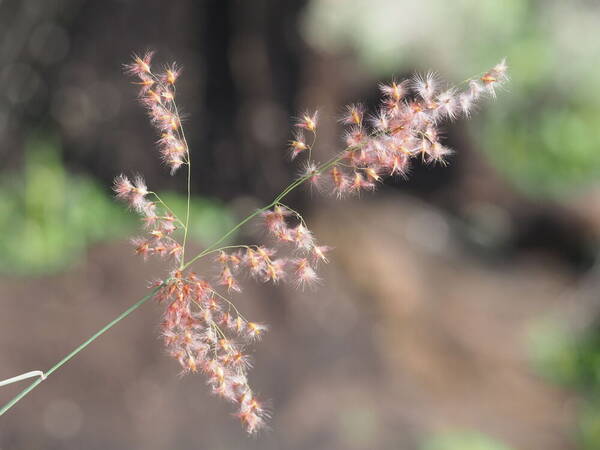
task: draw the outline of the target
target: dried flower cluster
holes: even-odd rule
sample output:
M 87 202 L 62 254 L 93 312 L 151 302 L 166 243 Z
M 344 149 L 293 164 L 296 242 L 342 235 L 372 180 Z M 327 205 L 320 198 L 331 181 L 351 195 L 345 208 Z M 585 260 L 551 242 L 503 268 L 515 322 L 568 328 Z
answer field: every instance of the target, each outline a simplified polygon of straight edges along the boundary
M 173 175 L 183 164 L 187 162 L 188 150 L 181 126 L 181 119 L 175 101 L 175 84 L 182 70 L 175 64 L 165 67 L 161 73 L 155 74 L 152 70 L 151 63 L 154 52 L 147 52 L 143 57 L 135 56 L 133 62 L 126 66 L 127 73 L 138 78 L 140 87 L 139 95 L 141 102 L 146 108 L 152 123 L 160 134 L 159 144 L 161 156 L 164 162 L 171 170 Z
M 193 273 L 176 270 L 166 283 L 159 282 L 160 288 L 157 295 L 159 302 L 167 304 L 162 327 L 162 333 L 165 345 L 170 355 L 178 360 L 185 372 L 194 372 L 201 371 L 206 374 L 208 383 L 214 393 L 238 405 L 237 415 L 250 434 L 263 426 L 267 413 L 263 405 L 257 400 L 249 386 L 246 372 L 251 366 L 251 359 L 245 352 L 245 348 L 248 344 L 261 338 L 267 327 L 261 324 L 247 321 L 237 310 L 230 301 L 216 291 L 208 281 L 200 279 Z
M 155 193 L 148 190 L 141 176 L 131 180 L 123 175 L 116 178 L 114 186 L 116 196 L 142 215 L 147 235 L 133 240 L 137 253 L 145 257 L 155 255 L 172 259 L 175 264 L 167 279 L 156 282 L 158 302 L 165 305 L 162 333 L 169 354 L 178 360 L 184 372 L 203 372 L 213 392 L 236 405 L 236 414 L 250 434 L 264 426 L 267 413 L 248 385 L 247 373 L 252 363 L 247 352 L 249 344 L 261 338 L 268 327 L 245 319 L 225 294 L 241 291 L 240 277 L 246 275 L 258 281 L 277 283 L 285 279 L 302 288 L 318 281 L 318 263 L 327 263 L 329 247 L 318 244 L 301 215 L 280 202 L 290 192 L 307 181 L 319 189 L 327 189 L 339 197 L 364 190 L 372 190 L 387 175 L 407 175 L 412 158 L 420 157 L 425 162 L 443 162 L 452 151 L 441 143 L 438 128 L 442 121 L 470 115 L 475 102 L 484 94 L 495 96 L 497 87 L 507 80 L 507 67 L 504 61 L 479 78 L 468 80 L 466 90 L 444 87 L 433 73 L 400 82 L 380 85 L 383 96 L 378 114 L 366 119 L 363 105 L 349 105 L 341 121 L 346 127 L 344 149 L 330 161 L 318 164 L 311 158 L 317 135 L 318 113 L 305 113 L 296 122 L 297 131 L 290 143 L 291 158 L 307 155 L 303 173 L 265 207 L 252 213 L 216 242 L 194 257 L 185 262 L 185 245 L 189 224 L 190 155 L 175 100 L 175 84 L 181 70 L 174 64 L 157 73 L 152 71 L 152 52 L 141 57 L 135 56 L 132 63 L 126 66 L 128 73 L 138 79 L 140 98 L 160 136 L 158 142 L 162 159 L 173 173 L 182 166 L 188 167 L 188 209 L 184 222 Z M 245 223 L 257 216 L 276 245 L 272 248 L 262 245 L 233 245 L 218 247 L 224 240 Z M 188 269 L 194 262 L 211 254 L 215 267 L 214 276 L 201 278 Z
M 507 81 L 507 66 L 504 60 L 479 78 L 468 80 L 466 89 L 462 92 L 454 87 L 443 89 L 443 85 L 434 73 L 430 72 L 425 75 L 416 75 L 412 79 L 380 85 L 383 98 L 378 113 L 365 120 L 365 108 L 360 104 L 349 105 L 340 121 L 346 128 L 344 137 L 345 148 L 327 170 L 327 174 L 310 160 L 312 144 L 308 144 L 303 130 L 314 133 L 317 126 L 317 114 L 304 114 L 296 125 L 299 129 L 290 144 L 292 158 L 296 158 L 299 154 L 309 152 L 304 174 L 315 187 L 334 193 L 339 197 L 364 190 L 373 190 L 383 177 L 397 175 L 405 176 L 409 172 L 411 160 L 417 157 L 428 163 L 444 163 L 452 151 L 440 142 L 439 124 L 445 120 L 453 120 L 461 115 L 469 117 L 477 100 L 484 94 L 495 97 L 497 88 Z
M 147 237 L 140 237 L 132 240 L 136 249 L 136 253 L 146 258 L 150 255 L 156 255 L 172 258 L 178 262 L 182 254 L 183 246 L 171 236 L 177 228 L 175 224 L 176 218 L 168 211 L 159 212 L 155 202 L 149 201 L 146 197 L 150 194 L 143 179 L 137 176 L 132 183 L 125 175 L 120 175 L 115 179 L 113 188 L 118 198 L 126 202 L 135 210 L 143 216 L 143 222 L 148 233 Z

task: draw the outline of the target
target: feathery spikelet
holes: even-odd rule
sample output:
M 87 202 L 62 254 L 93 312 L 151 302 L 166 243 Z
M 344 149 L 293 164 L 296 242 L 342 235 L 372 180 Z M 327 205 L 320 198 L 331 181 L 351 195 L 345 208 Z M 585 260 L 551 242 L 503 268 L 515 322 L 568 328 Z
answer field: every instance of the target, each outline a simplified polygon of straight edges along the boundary
M 308 130 L 312 132 L 315 132 L 317 128 L 318 118 L 318 111 L 316 111 L 311 114 L 309 112 L 305 112 L 296 122 L 296 127 Z
M 290 145 L 291 157 L 292 160 L 296 158 L 300 153 L 308 149 L 310 147 L 306 143 L 304 135 L 302 131 L 298 131 L 295 135 L 294 139 L 290 141 Z
M 346 106 L 346 112 L 339 121 L 343 124 L 356 126 L 360 128 L 362 125 L 364 113 L 365 109 L 363 105 L 359 104 L 355 104 Z
M 427 103 L 430 103 L 437 91 L 439 86 L 439 82 L 436 74 L 431 71 L 424 75 L 416 74 L 413 78 L 411 87 L 418 96 Z
M 136 84 L 140 85 L 139 97 L 141 102 L 146 108 L 151 121 L 157 130 L 160 137 L 158 142 L 162 160 L 171 170 L 172 175 L 185 163 L 188 150 L 181 126 L 181 118 L 175 100 L 175 84 L 181 73 L 181 68 L 174 63 L 165 67 L 161 73 L 154 73 L 151 66 L 154 53 L 148 52 L 142 57 L 134 55 L 132 63 L 125 66 L 126 73 L 139 79 Z
M 292 265 L 296 281 L 297 286 L 301 288 L 308 286 L 313 286 L 319 279 L 315 271 L 307 258 L 298 258 L 292 261 Z
M 408 79 L 398 84 L 396 80 L 394 80 L 388 84 L 381 83 L 379 86 L 381 93 L 392 101 L 397 102 L 404 98 L 408 91 L 408 86 L 409 84 Z

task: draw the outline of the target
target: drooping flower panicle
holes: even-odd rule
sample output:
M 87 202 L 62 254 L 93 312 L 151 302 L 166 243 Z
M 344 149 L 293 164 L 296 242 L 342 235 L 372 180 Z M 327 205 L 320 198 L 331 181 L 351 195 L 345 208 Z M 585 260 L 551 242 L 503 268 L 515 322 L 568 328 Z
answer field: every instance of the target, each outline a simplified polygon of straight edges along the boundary
M 175 271 L 158 292 L 157 297 L 166 307 L 164 318 L 161 326 L 163 339 L 169 354 L 179 362 L 184 373 L 203 372 L 207 378 L 207 382 L 213 393 L 235 404 L 237 408 L 236 414 L 250 433 L 257 431 L 263 426 L 268 414 L 254 394 L 248 383 L 247 371 L 251 366 L 251 359 L 245 350 L 248 344 L 260 338 L 266 330 L 266 326 L 248 321 L 240 315 L 232 304 L 225 300 L 209 282 L 201 279 L 192 272 Z
M 332 160 L 319 164 L 313 158 L 319 120 L 317 112 L 305 112 L 296 120 L 294 136 L 289 143 L 290 157 L 304 159 L 299 177 L 268 205 L 252 213 L 220 240 L 185 262 L 185 244 L 189 225 L 189 206 L 183 221 L 150 189 L 139 175 L 132 180 L 122 174 L 115 179 L 114 190 L 117 197 L 142 216 L 145 234 L 132 240 L 136 253 L 144 257 L 158 256 L 174 260 L 174 266 L 166 279 L 156 282 L 156 298 L 165 308 L 161 329 L 163 340 L 170 355 L 178 361 L 184 373 L 203 372 L 212 392 L 236 405 L 236 415 L 250 434 L 264 427 L 268 412 L 249 387 L 247 375 L 252 363 L 248 350 L 250 344 L 261 339 L 267 330 L 266 325 L 247 320 L 227 296 L 241 292 L 244 278 L 275 284 L 286 281 L 300 288 L 311 287 L 319 282 L 318 265 L 327 262 L 331 247 L 319 243 L 301 215 L 281 202 L 290 191 L 305 183 L 319 190 L 326 190 L 339 197 L 374 189 L 388 176 L 406 176 L 414 159 L 418 158 L 427 163 L 445 163 L 452 151 L 440 142 L 439 126 L 443 120 L 453 120 L 460 116 L 469 117 L 477 100 L 485 94 L 495 98 L 497 88 L 507 81 L 507 64 L 503 61 L 479 78 L 467 80 L 466 89 L 444 88 L 437 75 L 432 72 L 402 81 L 395 80 L 379 86 L 382 96 L 380 107 L 374 115 L 368 116 L 363 104 L 348 105 L 340 121 L 345 126 L 344 147 Z M 158 143 L 161 158 L 173 173 L 185 165 L 188 171 L 188 201 L 189 205 L 190 155 L 176 102 L 176 83 L 181 73 L 180 67 L 172 63 L 156 74 L 152 68 L 152 51 L 135 57 L 125 70 L 138 81 L 140 99 L 159 135 Z M 261 217 L 263 226 L 273 245 L 234 245 L 216 248 L 218 244 L 243 224 L 257 216 Z M 201 278 L 189 269 L 191 264 L 210 254 L 215 268 L 212 274 Z
M 181 126 L 181 117 L 175 101 L 175 85 L 181 73 L 181 68 L 174 63 L 164 68 L 161 72 L 155 73 L 152 69 L 153 52 L 146 52 L 143 57 L 134 55 L 132 62 L 125 66 L 126 72 L 140 80 L 136 83 L 140 86 L 139 95 L 140 101 L 146 108 L 152 124 L 154 125 L 159 135 L 158 143 L 162 160 L 171 170 L 172 175 L 182 166 L 187 163 L 188 148 Z
M 485 94 L 495 98 L 497 89 L 507 81 L 507 66 L 504 60 L 479 78 L 471 79 L 466 82 L 466 88 L 461 90 L 455 87 L 445 88 L 436 74 L 432 72 L 422 75 L 417 74 L 412 79 L 380 85 L 382 96 L 380 108 L 370 119 L 370 124 L 364 121 L 364 107 L 359 104 L 346 106 L 346 111 L 340 120 L 346 127 L 344 138 L 345 147 L 341 152 L 337 161 L 326 168 L 326 176 L 318 177 L 318 184 L 323 190 L 334 193 L 337 197 L 372 189 L 387 176 L 399 175 L 406 176 L 410 169 L 411 160 L 418 158 L 427 163 L 445 163 L 452 150 L 440 142 L 439 125 L 446 120 L 453 120 L 461 116 L 469 118 L 475 104 Z M 310 118 L 317 115 L 304 113 L 296 126 L 315 132 L 317 126 L 312 127 Z M 293 144 L 293 155 L 297 156 L 304 153 Z M 316 168 L 317 173 L 325 172 L 323 168 Z

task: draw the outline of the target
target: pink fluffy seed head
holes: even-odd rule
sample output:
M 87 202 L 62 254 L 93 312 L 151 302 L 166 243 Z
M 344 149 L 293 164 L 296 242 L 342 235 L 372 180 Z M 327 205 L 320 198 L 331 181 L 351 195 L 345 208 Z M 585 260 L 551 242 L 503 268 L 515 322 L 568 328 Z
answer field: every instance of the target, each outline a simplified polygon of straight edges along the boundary
M 439 84 L 437 76 L 435 73 L 431 71 L 424 75 L 417 74 L 413 77 L 411 85 L 412 89 L 414 90 L 419 97 L 426 101 L 431 101 L 436 93 Z
M 318 122 L 318 111 L 314 111 L 313 113 L 305 112 L 296 122 L 295 126 L 299 128 L 308 130 L 314 133 L 316 131 Z
M 142 57 L 136 54 L 133 55 L 131 63 L 125 65 L 125 70 L 127 74 L 140 77 L 146 75 L 151 74 L 151 63 L 154 55 L 154 51 L 146 51 Z
M 408 93 L 409 84 L 407 80 L 403 81 L 399 83 L 394 80 L 388 84 L 383 83 L 378 86 L 380 90 L 384 96 L 390 98 L 392 101 L 397 102 L 403 98 Z
M 340 122 L 344 124 L 349 125 L 361 127 L 365 110 L 364 106 L 361 104 L 353 104 L 346 106 L 346 110 L 343 116 L 341 117 Z

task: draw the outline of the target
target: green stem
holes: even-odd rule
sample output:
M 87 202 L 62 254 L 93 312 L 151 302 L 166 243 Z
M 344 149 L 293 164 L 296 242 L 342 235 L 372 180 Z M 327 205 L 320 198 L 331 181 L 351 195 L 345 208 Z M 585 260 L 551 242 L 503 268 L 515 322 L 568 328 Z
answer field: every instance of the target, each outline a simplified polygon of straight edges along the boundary
M 276 203 L 272 203 L 254 212 L 245 218 L 239 223 L 219 239 L 212 244 L 181 267 L 181 270 L 184 270 L 188 267 L 194 262 L 212 251 L 216 247 L 234 233 L 245 224 L 252 219 L 261 213 L 272 207 Z
M 184 233 L 182 249 L 180 269 L 183 269 L 184 265 L 186 245 L 188 234 L 190 215 L 191 186 L 191 159 L 189 147 L 181 121 L 181 120 L 176 103 L 173 100 L 173 106 L 179 125 L 177 132 L 180 134 L 186 149 L 187 179 L 187 196 L 186 213 Z M 174 91 L 175 93 L 175 89 L 173 86 Z
M 106 325 L 84 342 L 66 356 L 47 371 L 44 378 L 41 377 L 36 380 L 7 403 L 0 409 L 0 416 L 5 413 L 49 376 L 74 357 L 99 337 L 146 302 L 155 295 L 162 285 L 161 285 L 142 298 L 117 317 Z
M 181 266 L 180 270 L 184 270 L 197 260 L 210 253 L 220 244 L 244 225 L 258 215 L 276 205 L 291 192 L 296 188 L 312 177 L 312 174 L 301 177 L 293 182 L 280 193 L 272 202 L 250 214 L 220 238 L 200 253 L 195 256 L 186 263 Z M 338 156 L 321 165 L 315 172 L 320 173 L 335 165 L 345 157 L 343 156 Z
M 189 156 L 189 150 L 188 152 L 188 160 L 187 164 L 188 168 L 187 181 L 187 199 L 186 214 L 184 230 L 184 235 L 182 247 L 181 262 L 181 270 L 184 267 L 185 253 L 189 225 L 190 212 L 191 180 L 191 162 Z
M 171 208 L 169 208 L 167 204 L 160 198 L 158 194 L 152 191 L 149 191 L 148 193 L 155 196 L 158 201 L 184 228 L 186 228 L 185 224 L 181 221 L 173 211 Z

